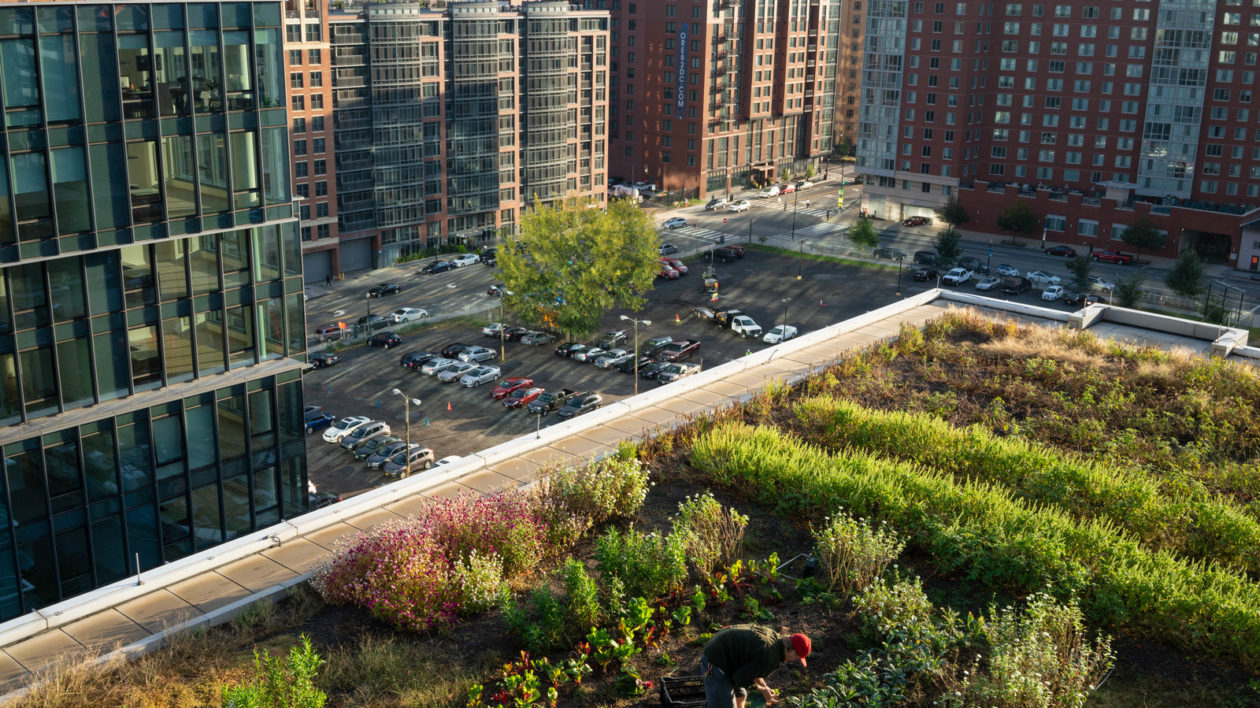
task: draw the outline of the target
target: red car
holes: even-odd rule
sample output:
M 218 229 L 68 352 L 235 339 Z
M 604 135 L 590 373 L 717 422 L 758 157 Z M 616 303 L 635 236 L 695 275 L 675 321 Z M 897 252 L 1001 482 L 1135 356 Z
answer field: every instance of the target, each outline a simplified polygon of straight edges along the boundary
M 902 221 L 903 226 L 919 226 L 929 224 L 929 218 L 922 216 L 912 216 L 906 218 Z
M 1106 250 L 1102 251 L 1094 251 L 1092 257 L 1095 262 L 1102 262 L 1125 265 L 1132 265 L 1135 259 L 1133 255 L 1116 251 Z
M 533 386 L 534 382 L 533 379 L 525 377 L 508 377 L 500 382 L 489 394 L 496 399 L 503 399 L 514 391 L 523 388 Z
M 668 257 L 663 257 L 659 259 L 662 266 L 667 266 L 677 271 L 681 275 L 685 275 L 688 271 L 687 266 L 677 259 Z
M 681 273 L 673 268 L 662 263 L 662 268 L 656 277 L 660 278 L 664 278 L 672 280 L 678 278 Z
M 508 409 L 516 409 L 531 403 L 543 393 L 545 389 L 538 387 L 524 387 L 513 390 L 503 401 L 503 405 Z
M 780 194 L 783 195 L 790 194 L 796 191 L 796 185 L 792 183 L 788 183 L 780 188 Z

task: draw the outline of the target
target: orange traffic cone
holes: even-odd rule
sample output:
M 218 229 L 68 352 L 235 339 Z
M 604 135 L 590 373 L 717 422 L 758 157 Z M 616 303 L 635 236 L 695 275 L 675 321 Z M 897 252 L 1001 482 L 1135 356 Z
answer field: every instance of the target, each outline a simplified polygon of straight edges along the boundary
M 450 402 L 448 400 L 447 410 L 450 411 L 452 410 L 452 407 Z
M 680 324 L 681 322 L 678 312 L 677 314 L 676 312 L 675 319 L 676 324 Z

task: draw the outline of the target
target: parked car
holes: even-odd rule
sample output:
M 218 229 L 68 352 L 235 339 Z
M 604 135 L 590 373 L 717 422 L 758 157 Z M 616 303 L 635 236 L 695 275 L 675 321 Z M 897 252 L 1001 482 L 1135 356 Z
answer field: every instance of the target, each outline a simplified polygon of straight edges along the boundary
M 434 465 L 434 467 L 453 464 L 463 459 L 463 457 L 458 455 L 451 455 L 438 460 Z M 484 256 L 483 261 L 484 263 Z
M 342 496 L 329 492 L 320 492 L 310 491 L 308 494 L 308 509 L 312 511 L 324 508 L 338 502 L 342 501 Z
M 1107 291 L 1114 290 L 1117 286 L 1115 282 L 1107 280 L 1099 276 L 1088 276 L 1087 279 L 1092 288 Z
M 340 445 L 343 450 L 349 451 L 353 451 L 356 446 L 374 436 L 381 435 L 387 435 L 391 432 L 390 427 L 386 422 L 382 421 L 374 420 L 359 426 L 349 433 L 341 438 Z
M 345 435 L 347 435 L 360 426 L 369 422 L 369 418 L 362 416 L 349 416 L 337 421 L 326 428 L 322 436 L 323 441 L 330 443 L 339 443 Z
M 673 341 L 672 335 L 657 335 L 642 342 L 639 347 L 639 353 L 648 356 L 654 356 L 659 350 Z
M 504 407 L 511 410 L 523 407 L 535 401 L 544 391 L 542 387 L 528 386 L 530 387 L 519 388 L 511 392 L 508 396 L 504 397 L 503 402 Z
M 749 210 L 751 206 L 750 200 L 745 199 L 732 202 L 726 207 L 728 212 L 738 213 Z
M 1057 285 L 1061 283 L 1061 278 L 1041 271 L 1033 271 L 1026 274 L 1027 279 L 1031 281 L 1034 286 L 1043 288 L 1052 285 Z
M 688 267 L 679 259 L 670 257 L 661 257 L 660 261 L 664 264 L 667 264 L 675 270 L 679 272 L 680 275 L 686 275 L 688 271 Z
M 734 261 L 738 256 L 734 250 L 728 247 L 719 247 L 711 249 L 706 254 L 714 261 L 726 263 Z
M 451 366 L 461 363 L 457 360 L 441 357 L 436 357 L 423 363 L 420 368 L 421 374 L 436 376 Z
M 811 188 L 816 184 L 808 179 L 796 182 L 796 188 L 799 190 L 803 190 Z
M 457 358 L 463 361 L 472 362 L 482 362 L 491 360 L 495 358 L 497 354 L 495 350 L 481 346 L 471 346 L 458 353 Z
M 735 254 L 736 257 L 742 259 L 745 255 L 745 250 L 743 246 L 732 244 L 725 247 Z
M 627 331 L 622 329 L 607 331 L 601 334 L 598 341 L 598 345 L 606 349 L 615 347 L 626 342 L 628 337 Z
M 482 264 L 488 267 L 493 267 L 497 266 L 497 253 L 494 248 L 482 253 L 481 260 Z
M 678 228 L 685 227 L 688 225 L 686 219 L 681 217 L 674 217 L 666 220 L 662 225 L 665 228 L 672 230 Z
M 762 335 L 763 331 L 762 327 L 755 322 L 752 318 L 746 315 L 739 315 L 730 319 L 729 324 L 729 329 L 733 332 L 749 338 L 758 338 Z
M 498 284 L 493 284 L 487 288 L 486 292 L 487 296 L 494 297 L 500 297 L 513 294 L 513 293 L 502 286 Z
M 365 460 L 391 444 L 402 442 L 399 437 L 392 435 L 378 435 L 364 441 L 359 445 L 354 448 L 353 452 L 356 460 Z
M 1016 268 L 1007 264 L 999 264 L 995 270 L 1000 276 L 1007 277 L 1020 277 L 1020 271 Z
M 690 357 L 700 350 L 701 342 L 698 340 L 680 340 L 672 342 L 664 347 L 659 351 L 659 355 L 662 360 L 669 362 L 680 361 Z
M 957 260 L 957 265 L 972 271 L 975 273 L 988 274 L 989 268 L 985 263 L 974 257 L 963 257 Z
M 364 460 L 367 467 L 372 470 L 377 470 L 382 469 L 389 460 L 402 451 L 407 448 L 407 443 L 402 440 L 397 440 L 388 443 L 384 443 Z
M 401 337 L 395 333 L 391 332 L 381 332 L 371 336 L 367 341 L 368 347 L 381 347 L 385 349 L 400 345 L 402 341 Z
M 369 316 L 367 315 L 358 318 L 357 323 L 360 327 L 370 332 L 393 325 L 393 321 L 391 317 L 379 314 L 374 314 Z
M 758 193 L 758 197 L 765 198 L 775 197 L 780 195 L 780 188 L 776 185 L 771 185 L 764 188 Z
M 662 384 L 667 384 L 694 375 L 700 371 L 700 366 L 696 364 L 678 363 L 667 364 L 657 375 L 656 380 Z
M 474 364 L 462 361 L 445 368 L 437 374 L 438 380 L 443 383 L 450 383 L 460 380 L 464 375 L 478 367 Z
M 457 268 L 461 268 L 470 265 L 476 264 L 480 262 L 481 258 L 479 255 L 471 253 L 466 253 L 458 255 L 451 259 L 451 263 Z
M 568 358 L 583 363 L 592 363 L 606 352 L 604 348 L 597 346 L 591 346 L 579 351 L 573 352 Z
M 675 245 L 668 243 L 664 243 L 659 248 L 659 255 L 673 255 L 678 253 L 678 249 Z
M 872 253 L 873 257 L 878 259 L 897 260 L 905 259 L 908 255 L 904 252 L 896 249 L 886 247 L 875 248 Z
M 781 186 L 779 194 L 784 195 L 794 193 L 797 189 L 795 185 L 791 183 L 786 184 Z
M 723 197 L 712 197 L 704 207 L 705 211 L 712 211 L 720 209 L 727 206 L 728 200 Z
M 459 353 L 460 353 L 472 345 L 460 343 L 455 343 L 449 345 L 441 350 L 441 356 L 448 359 L 457 359 Z
M 704 306 L 693 306 L 690 311 L 691 315 L 707 321 L 713 321 L 715 317 L 715 314 L 713 310 Z M 673 341 L 671 337 L 669 341 Z
M 936 266 L 940 261 L 939 255 L 934 251 L 921 250 L 915 252 L 913 258 L 913 263 L 928 266 Z
M 988 291 L 997 288 L 1000 283 L 1000 279 L 992 276 L 986 276 L 976 280 L 975 289 L 983 291 Z
M 318 351 L 308 355 L 308 360 L 311 366 L 316 369 L 329 367 L 341 361 L 341 357 L 333 352 L 325 351 Z
M 531 332 L 527 327 L 512 326 L 511 327 L 507 327 L 503 334 L 503 338 L 509 341 L 518 341 Z
M 1044 253 L 1048 255 L 1069 258 L 1076 257 L 1077 251 L 1072 247 L 1061 245 L 1057 245 L 1044 249 Z
M 649 364 L 655 363 L 654 359 L 648 356 L 639 356 L 637 363 L 633 356 L 618 364 L 616 368 L 622 373 L 631 374 L 635 373 L 636 368 L 641 369 L 645 367 Z
M 607 351 L 594 360 L 595 368 L 606 369 L 612 368 L 624 361 L 628 359 L 633 358 L 634 354 L 622 348 L 616 348 Z
M 599 393 L 590 392 L 573 395 L 563 406 L 559 408 L 558 413 L 562 418 L 571 418 L 597 409 L 602 403 L 602 398 Z
M 425 266 L 420 271 L 425 274 L 436 274 L 445 272 L 454 269 L 455 267 L 451 262 L 443 260 L 439 260 Z
M 308 412 L 304 416 L 304 424 L 307 435 L 317 431 L 325 429 L 337 420 L 335 416 L 325 411 L 320 410 Z
M 402 307 L 393 312 L 391 316 L 395 323 L 404 323 L 419 320 L 429 316 L 428 311 L 422 308 Z
M 680 275 L 678 271 L 663 263 L 660 263 L 660 270 L 656 277 L 671 280 L 677 279 Z
M 340 339 L 343 331 L 339 324 L 332 324 L 319 327 L 315 331 L 315 335 L 326 341 L 334 341 Z
M 491 366 L 482 366 L 474 369 L 465 374 L 460 380 L 460 384 L 465 387 L 470 388 L 478 387 L 483 384 L 492 382 L 498 378 L 501 374 L 499 367 Z
M 565 358 L 572 358 L 573 355 L 582 351 L 588 348 L 586 344 L 568 342 L 560 345 L 555 349 L 555 354 Z
M 777 325 L 767 332 L 763 337 L 763 341 L 770 344 L 775 344 L 792 339 L 797 335 L 798 331 L 795 326 L 787 325 Z
M 1000 289 L 1004 294 L 1018 295 L 1031 289 L 1032 285 L 1031 281 L 1027 277 L 1013 276 L 1002 278 Z
M 942 283 L 955 286 L 960 285 L 971 280 L 973 276 L 973 272 L 965 268 L 960 267 L 956 267 L 949 270 L 941 279 Z
M 1061 299 L 1064 293 L 1064 288 L 1059 285 L 1051 285 L 1044 289 L 1041 295 L 1041 299 L 1045 301 L 1055 301 Z
M 481 329 L 483 336 L 490 337 L 500 337 L 505 327 L 503 323 L 494 322 L 489 324 Z
M 913 270 L 911 275 L 913 280 L 921 282 L 935 280 L 940 274 L 936 268 L 932 267 L 924 267 Z
M 502 399 L 512 392 L 519 389 L 533 386 L 535 381 L 531 378 L 518 376 L 514 376 L 503 379 L 490 393 L 490 396 L 496 399 Z
M 405 478 L 413 471 L 430 469 L 433 465 L 435 456 L 432 450 L 416 444 L 408 451 L 398 453 L 383 466 L 383 471 L 387 477 Z
M 903 219 L 902 224 L 904 226 L 910 227 L 926 225 L 931 221 L 927 216 L 911 216 Z
M 555 337 L 547 333 L 534 331 L 522 336 L 520 340 L 522 344 L 530 346 L 541 346 L 555 341 Z
M 1095 251 L 1092 255 L 1094 262 L 1101 262 L 1124 265 L 1132 265 L 1136 260 L 1134 255 L 1111 250 L 1105 250 L 1101 251 Z
M 668 362 L 662 362 L 654 361 L 644 366 L 642 364 L 639 368 L 639 377 L 648 380 L 654 380 L 661 370 L 668 366 Z
M 571 389 L 564 388 L 559 391 L 544 391 L 532 402 L 528 404 L 528 409 L 530 413 L 537 415 L 544 415 L 564 405 L 574 393 Z
M 375 286 L 368 291 L 369 297 L 383 297 L 389 295 L 397 294 L 401 292 L 402 286 L 398 283 L 386 283 Z

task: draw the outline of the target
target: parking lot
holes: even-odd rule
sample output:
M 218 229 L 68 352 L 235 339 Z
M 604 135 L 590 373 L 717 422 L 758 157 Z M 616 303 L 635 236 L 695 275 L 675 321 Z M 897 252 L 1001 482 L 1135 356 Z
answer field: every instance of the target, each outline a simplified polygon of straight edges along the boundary
M 628 313 L 653 324 L 639 327 L 639 340 L 667 333 L 677 339 L 699 339 L 703 345 L 692 361 L 708 368 L 769 346 L 758 340 L 747 339 L 689 315 L 692 305 L 739 309 L 752 316 L 766 331 L 783 320 L 786 306 L 787 321 L 804 333 L 892 302 L 895 298 L 896 272 L 768 254 L 749 249 L 745 258 L 718 266 L 720 299 L 715 306 L 703 290 L 700 275 L 706 264 L 689 258 L 690 273 L 674 281 L 658 280 L 646 306 L 639 313 L 613 312 L 605 316 L 602 329 L 632 329 L 617 316 Z M 475 452 L 560 420 L 554 413 L 539 419 L 523 410 L 508 410 L 490 396 L 491 383 L 472 390 L 400 367 L 399 359 L 406 351 L 436 351 L 456 342 L 499 348 L 499 339 L 483 337 L 478 326 L 465 321 L 441 325 L 413 336 L 405 336 L 401 346 L 387 350 L 358 347 L 341 351 L 343 360 L 335 366 L 310 372 L 304 378 L 306 403 L 321 405 L 337 416 L 361 415 L 387 421 L 399 437 L 405 437 L 404 398 L 391 394 L 394 387 L 423 404 L 411 407 L 411 440 L 432 448 L 437 458 Z M 530 347 L 508 342 L 505 362 L 487 362 L 501 367 L 503 376 L 528 376 L 545 389 L 595 390 L 609 403 L 634 394 L 634 376 L 560 358 L 554 354 L 555 346 Z M 462 302 L 477 298 L 493 280 L 495 269 L 478 266 L 435 276 L 405 276 L 403 293 L 374 302 L 374 312 L 406 305 L 432 308 L 446 297 Z M 323 491 L 347 495 L 377 486 L 384 478 L 335 445 L 324 443 L 316 433 L 308 437 L 309 476 Z M 308 323 L 321 324 L 325 308 L 362 301 L 358 290 L 324 304 L 312 299 Z M 903 277 L 903 295 L 920 291 L 935 283 L 913 283 Z M 375 280 L 400 280 L 398 273 L 384 272 Z M 639 380 L 640 391 L 658 386 L 655 381 Z

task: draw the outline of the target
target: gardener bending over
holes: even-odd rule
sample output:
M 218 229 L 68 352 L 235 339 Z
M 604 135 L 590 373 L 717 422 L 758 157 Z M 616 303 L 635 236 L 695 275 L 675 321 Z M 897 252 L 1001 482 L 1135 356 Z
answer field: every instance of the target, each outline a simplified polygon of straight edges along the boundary
M 701 662 L 707 708 L 744 708 L 748 688 L 756 688 L 763 696 L 767 705 L 777 704 L 777 695 L 763 679 L 785 662 L 800 661 L 802 666 L 806 666 L 806 658 L 811 652 L 811 639 L 800 633 L 785 637 L 769 628 L 755 625 L 732 625 L 716 633 L 705 645 Z

